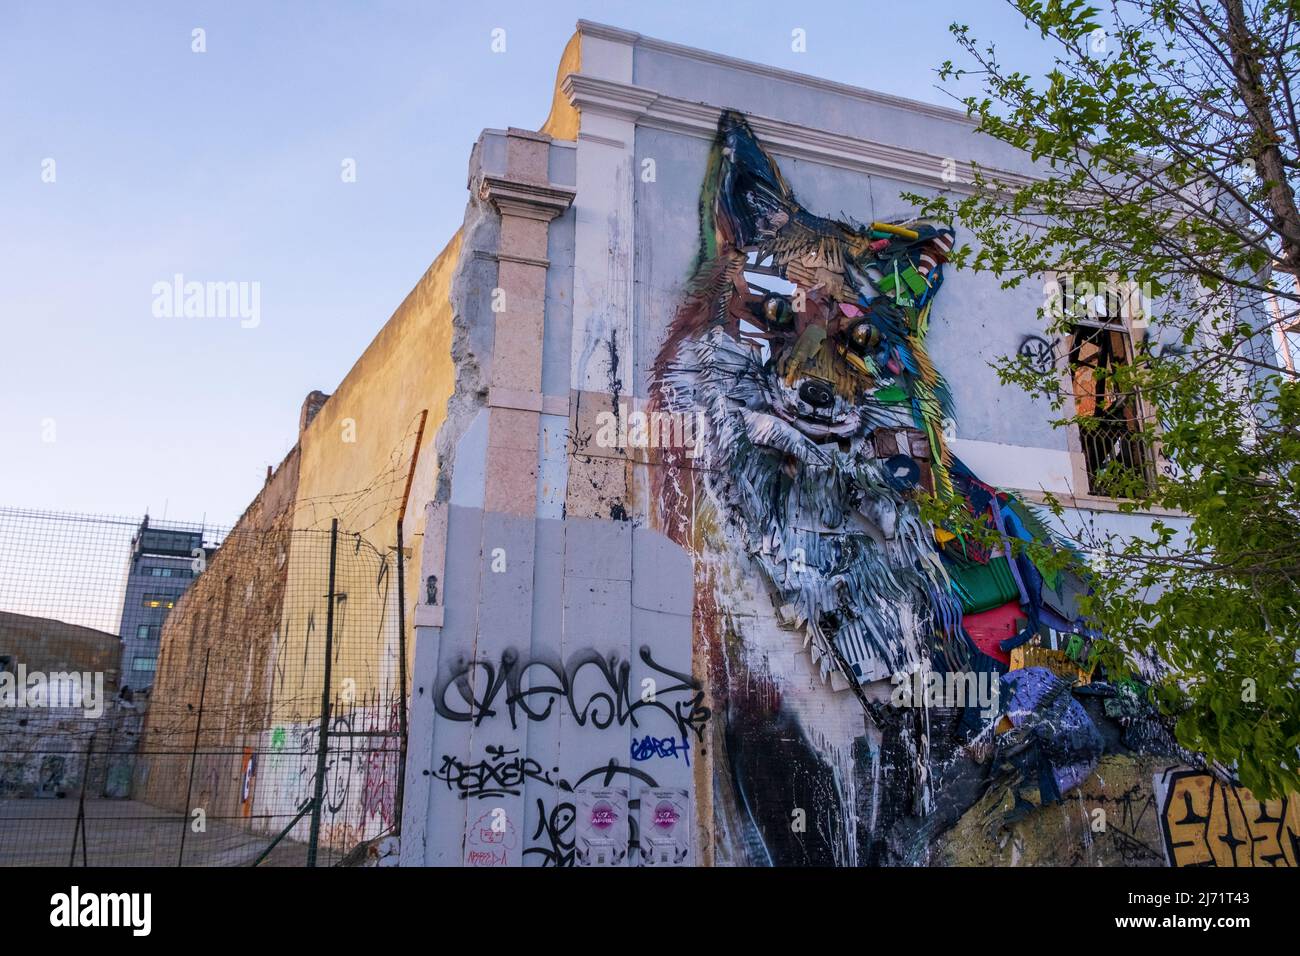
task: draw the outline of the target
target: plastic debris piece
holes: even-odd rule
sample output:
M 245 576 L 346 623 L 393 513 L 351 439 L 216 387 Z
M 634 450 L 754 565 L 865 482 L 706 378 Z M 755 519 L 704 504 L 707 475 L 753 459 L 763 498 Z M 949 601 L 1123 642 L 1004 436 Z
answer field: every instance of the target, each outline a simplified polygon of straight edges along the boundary
M 873 232 L 880 232 L 901 237 L 910 240 L 916 240 L 920 238 L 920 234 L 914 230 L 889 223 L 873 222 L 870 227 Z

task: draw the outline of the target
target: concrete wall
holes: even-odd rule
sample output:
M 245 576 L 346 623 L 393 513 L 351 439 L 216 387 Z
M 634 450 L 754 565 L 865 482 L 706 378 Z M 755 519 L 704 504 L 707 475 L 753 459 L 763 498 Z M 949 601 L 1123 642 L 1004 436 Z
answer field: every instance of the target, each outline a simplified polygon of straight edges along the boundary
M 155 805 L 184 810 L 189 777 L 190 751 L 202 692 L 205 712 L 191 804 L 221 817 L 248 818 L 252 827 L 274 833 L 287 824 L 314 791 L 320 735 L 331 521 L 340 523 L 331 681 L 332 734 L 326 768 L 323 844 L 345 848 L 393 826 L 397 770 L 396 711 L 400 697 L 396 553 L 396 528 L 408 486 L 420 501 L 431 497 L 439 468 L 434 442 L 452 390 L 451 279 L 461 257 L 460 234 L 454 236 L 332 394 L 313 393 L 303 405 L 298 443 L 238 523 L 197 584 L 172 613 L 166 629 L 136 794 Z M 407 553 L 418 556 L 425 512 L 420 507 L 406 522 Z M 417 588 L 408 589 L 407 620 L 412 616 Z M 309 821 L 305 819 L 291 835 L 305 839 Z M 412 582 L 420 579 L 418 563 L 407 571 Z
M 159 663 L 134 775 L 133 797 L 173 811 L 184 812 L 187 802 L 211 815 L 237 820 L 250 814 L 243 793 L 244 748 L 259 749 L 272 717 L 280 623 L 284 608 L 293 540 L 290 532 L 301 457 L 296 445 L 275 471 L 191 587 L 169 615 L 160 642 Z M 191 766 L 195 785 L 190 792 Z
M 87 797 L 129 797 L 136 745 L 145 712 L 143 705 L 110 698 L 99 718 L 88 717 L 80 708 L 0 709 L 0 740 L 5 741 L 0 751 L 0 799 L 19 798 L 77 799 L 84 786 Z

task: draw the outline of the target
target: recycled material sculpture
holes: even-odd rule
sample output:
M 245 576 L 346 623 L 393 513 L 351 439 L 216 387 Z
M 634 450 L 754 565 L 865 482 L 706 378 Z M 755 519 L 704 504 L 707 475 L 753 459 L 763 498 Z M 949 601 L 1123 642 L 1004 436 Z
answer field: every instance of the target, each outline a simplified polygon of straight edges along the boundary
M 717 852 L 738 862 L 845 864 L 918 860 L 916 849 L 899 849 L 898 834 L 943 807 L 943 782 L 957 763 L 973 764 L 964 740 L 994 733 L 994 721 L 969 706 L 957 713 L 888 706 L 895 677 L 923 670 L 943 674 L 982 674 L 1005 686 L 998 726 L 1024 742 L 1021 771 L 1049 802 L 1088 776 L 1102 748 L 1100 735 L 1062 677 L 1041 666 L 1008 672 L 1011 650 L 1043 635 L 1089 637 L 1076 603 L 1086 584 L 1079 575 L 1045 572 L 1009 545 L 1012 539 L 1056 541 L 1027 504 L 981 481 L 954 456 L 944 437 L 944 420 L 954 415 L 948 389 L 925 346 L 954 232 L 925 221 L 853 223 L 821 218 L 805 210 L 740 113 L 727 111 L 720 120 L 700 199 L 700 247 L 693 278 L 656 361 L 652 399 L 658 409 L 704 416 L 709 426 L 706 455 L 694 461 L 666 452 L 655 482 L 659 524 L 697 560 L 696 647 L 714 693 L 713 782 Z M 1003 549 L 986 550 L 922 519 L 916 496 L 923 491 L 963 501 L 1002 535 Z M 772 604 L 745 598 L 742 583 L 758 580 Z

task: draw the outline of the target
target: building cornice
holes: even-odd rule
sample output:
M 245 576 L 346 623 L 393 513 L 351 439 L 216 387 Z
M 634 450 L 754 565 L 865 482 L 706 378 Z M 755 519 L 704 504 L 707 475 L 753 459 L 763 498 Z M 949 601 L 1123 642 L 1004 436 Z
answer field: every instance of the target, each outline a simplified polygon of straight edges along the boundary
M 478 192 L 480 199 L 492 202 L 501 214 L 548 221 L 564 213 L 572 203 L 576 193 L 575 189 L 551 184 L 542 184 L 486 175 L 481 178 Z
M 891 107 L 951 122 L 974 126 L 978 123 L 963 111 L 846 84 L 654 38 L 608 25 L 586 20 L 578 20 L 577 30 L 584 35 L 724 67 L 767 79 L 783 81 L 807 88 L 840 95 L 875 105 Z
M 778 154 L 862 172 L 887 176 L 920 185 L 960 192 L 971 191 L 972 167 L 940 155 L 897 145 L 885 144 L 753 114 L 745 114 L 754 132 L 765 145 Z M 710 139 L 715 136 L 721 108 L 683 100 L 640 87 L 573 72 L 562 81 L 563 93 L 578 110 L 618 118 L 643 126 Z M 980 166 L 983 175 L 1012 187 L 1028 185 L 1038 179 L 1023 173 Z

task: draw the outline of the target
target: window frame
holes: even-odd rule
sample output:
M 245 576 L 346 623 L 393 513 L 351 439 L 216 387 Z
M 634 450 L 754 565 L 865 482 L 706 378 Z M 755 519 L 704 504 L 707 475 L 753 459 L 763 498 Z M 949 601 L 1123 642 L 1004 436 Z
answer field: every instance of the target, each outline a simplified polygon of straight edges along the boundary
M 1073 278 L 1060 273 L 1048 275 L 1047 281 L 1061 291 L 1060 307 L 1062 316 L 1071 327 L 1057 351 L 1056 364 L 1063 381 L 1065 396 L 1064 410 L 1072 420 L 1077 414 L 1074 368 L 1071 363 L 1076 328 L 1082 326 L 1121 332 L 1127 362 L 1132 362 L 1136 355 L 1136 345 L 1141 339 L 1147 324 L 1137 285 L 1130 281 L 1124 281 L 1114 274 L 1110 275 L 1104 290 L 1097 290 L 1093 295 L 1105 295 L 1107 314 L 1099 318 L 1093 316 L 1090 307 L 1087 315 L 1076 317 L 1066 312 L 1066 302 L 1062 279 L 1069 278 L 1073 289 Z M 1072 421 L 1067 431 L 1067 448 L 1071 462 L 1071 479 L 1075 490 L 1072 496 L 1079 501 L 1117 504 L 1135 500 L 1095 492 L 1080 424 Z M 1141 441 L 1143 464 L 1149 488 L 1153 485 L 1165 463 L 1161 453 L 1157 430 L 1156 438 Z M 1155 417 L 1140 391 L 1135 396 L 1134 416 L 1140 426 L 1156 425 Z M 1117 314 L 1109 315 L 1109 307 L 1113 301 Z

